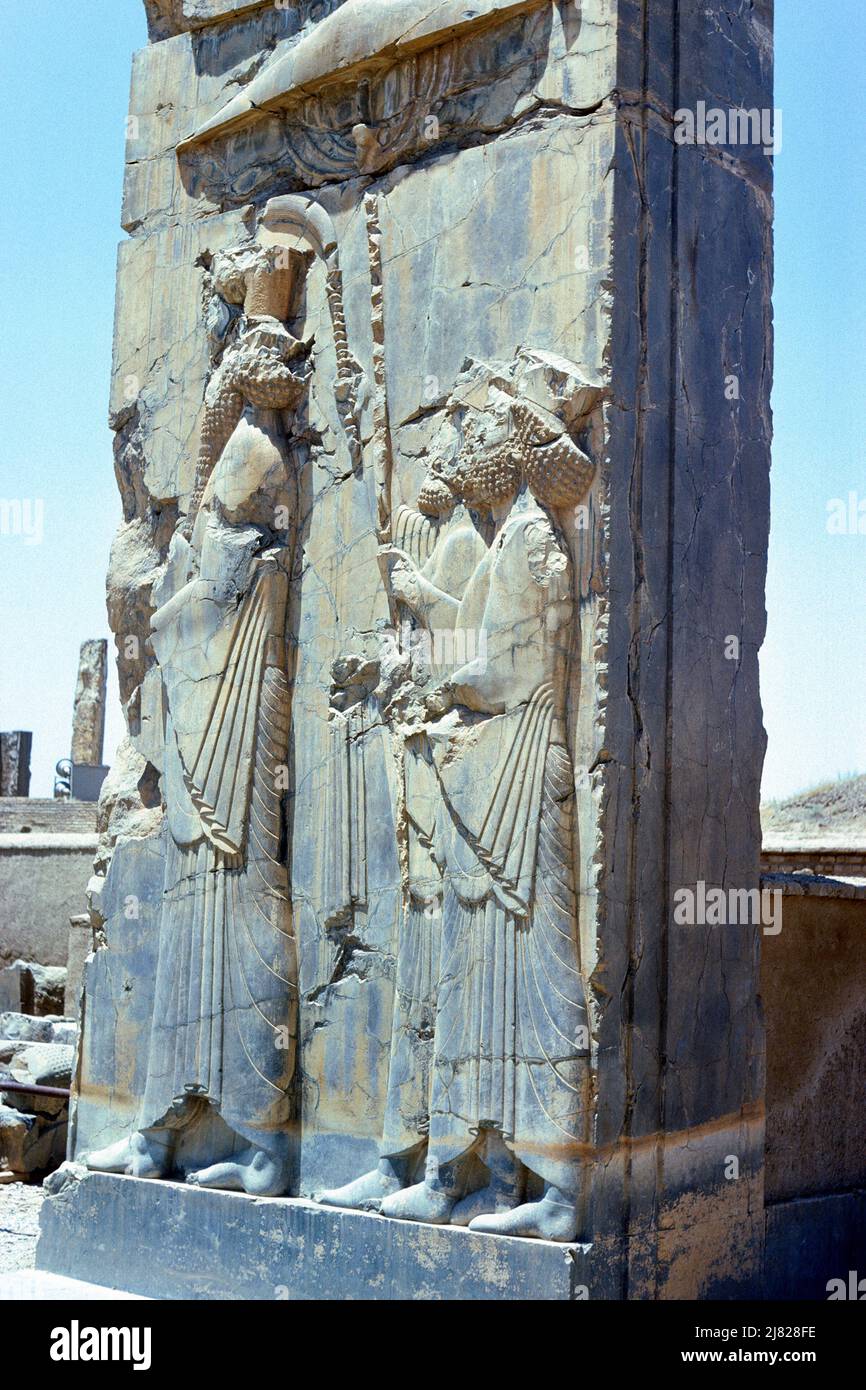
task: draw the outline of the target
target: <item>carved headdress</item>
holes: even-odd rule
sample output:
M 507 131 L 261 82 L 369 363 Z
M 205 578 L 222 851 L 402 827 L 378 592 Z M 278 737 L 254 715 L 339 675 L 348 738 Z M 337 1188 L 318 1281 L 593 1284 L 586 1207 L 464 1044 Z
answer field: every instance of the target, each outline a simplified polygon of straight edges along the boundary
M 517 399 L 512 410 L 523 473 L 530 489 L 538 501 L 555 509 L 563 509 L 575 506 L 586 496 L 594 476 L 595 466 L 591 458 L 579 448 L 561 422 L 548 412 L 533 404 Z
M 289 410 L 302 395 L 307 379 L 306 371 L 295 371 L 286 364 L 303 349 L 283 325 L 290 313 L 299 275 L 315 256 L 325 261 L 326 285 L 337 361 L 336 396 L 353 461 L 360 453 L 360 439 L 352 406 L 362 374 L 348 349 L 336 236 L 332 221 L 323 208 L 308 198 L 294 195 L 270 199 L 260 218 L 255 238 L 215 255 L 209 281 L 210 301 L 206 315 L 212 346 L 219 350 L 233 324 L 244 314 L 245 326 L 242 337 L 225 356 L 208 383 L 195 485 L 185 525 L 190 533 L 211 472 L 241 416 L 246 401 L 265 409 Z
M 595 473 L 595 463 L 576 441 L 602 396 L 600 389 L 581 378 L 572 364 L 552 354 L 523 349 L 509 369 L 469 359 L 457 379 L 447 411 L 455 426 L 460 447 L 454 460 L 439 467 L 444 484 L 469 503 L 494 504 L 516 494 L 524 480 L 538 501 L 557 510 L 575 506 L 587 495 Z M 432 493 L 432 478 L 425 483 L 431 508 L 440 498 Z

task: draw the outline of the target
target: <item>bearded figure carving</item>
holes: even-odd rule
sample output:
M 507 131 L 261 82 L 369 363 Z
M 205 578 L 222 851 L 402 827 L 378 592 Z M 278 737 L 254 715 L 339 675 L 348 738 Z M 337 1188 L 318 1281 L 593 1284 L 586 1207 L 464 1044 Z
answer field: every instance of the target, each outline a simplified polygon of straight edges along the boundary
M 581 1162 L 589 1136 L 589 1032 L 577 932 L 575 782 L 565 726 L 576 601 L 569 528 L 594 479 L 594 463 L 576 441 L 599 397 L 566 362 L 526 352 L 508 377 L 480 376 L 449 407 L 457 442 L 454 462 L 435 465 L 421 492 L 426 504 L 447 485 L 459 510 L 422 563 L 409 547 L 388 547 L 392 593 L 426 631 L 476 634 L 476 656 L 455 666 L 424 699 L 418 731 L 407 739 L 407 769 L 420 765 L 428 854 L 441 879 L 442 906 L 434 944 L 418 950 L 425 936 L 410 908 L 397 959 L 398 1019 L 407 1011 L 399 990 L 419 959 L 435 961 L 436 979 L 421 990 L 430 1019 L 423 1066 L 415 1066 L 413 1097 L 422 1078 L 427 1088 L 414 1134 L 406 1125 L 402 1150 L 386 1135 L 378 1170 L 319 1198 L 329 1204 L 373 1208 L 395 1218 L 469 1225 L 473 1230 L 567 1241 L 578 1236 Z M 395 1044 L 387 1115 L 390 1119 L 406 1067 Z M 407 815 L 413 823 L 413 794 L 407 784 Z M 415 534 L 404 522 L 396 534 Z

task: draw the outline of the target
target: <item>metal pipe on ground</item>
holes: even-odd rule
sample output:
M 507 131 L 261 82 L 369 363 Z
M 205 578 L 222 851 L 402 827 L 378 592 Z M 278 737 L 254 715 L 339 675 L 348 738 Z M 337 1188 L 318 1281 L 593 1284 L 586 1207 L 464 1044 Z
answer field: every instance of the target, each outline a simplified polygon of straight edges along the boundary
M 6 1091 L 56 1097 L 70 1099 L 71 1092 L 69 1088 L 52 1087 L 28 1083 L 0 1080 L 0 1094 Z

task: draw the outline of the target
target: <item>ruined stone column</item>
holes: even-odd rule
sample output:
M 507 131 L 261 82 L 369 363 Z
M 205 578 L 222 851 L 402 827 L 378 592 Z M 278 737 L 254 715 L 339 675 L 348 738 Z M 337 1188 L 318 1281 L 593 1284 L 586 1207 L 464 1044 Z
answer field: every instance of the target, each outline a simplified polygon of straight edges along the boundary
M 757 674 L 770 513 L 772 0 L 719 12 L 694 0 L 296 0 L 149 0 L 151 42 L 134 62 L 112 408 L 123 516 L 107 586 L 129 734 L 112 776 L 120 826 L 102 842 L 99 947 L 87 968 L 72 1197 L 48 1206 L 40 1259 L 69 1273 L 96 1271 L 73 1225 L 99 1219 L 119 1253 L 116 1277 L 141 1290 L 200 1291 L 193 1253 L 218 1223 L 222 1187 L 282 1196 L 260 1207 L 269 1239 L 329 1252 L 292 1266 L 292 1296 L 617 1298 L 738 1297 L 759 1292 L 763 1242 L 763 1045 L 759 998 L 759 787 L 764 745 Z M 239 1217 L 224 1269 L 208 1271 L 208 1295 L 270 1297 L 254 1228 Z M 189 1183 L 162 1190 L 164 1246 L 124 1260 L 124 1232 L 145 1223 L 162 1177 Z
M 23 731 L 0 733 L 0 797 L 28 797 L 30 784 L 30 762 L 32 743 L 32 733 Z
M 71 756 L 74 765 L 101 766 L 103 755 L 107 678 L 107 642 L 104 638 L 84 641 L 81 646 L 74 704 Z

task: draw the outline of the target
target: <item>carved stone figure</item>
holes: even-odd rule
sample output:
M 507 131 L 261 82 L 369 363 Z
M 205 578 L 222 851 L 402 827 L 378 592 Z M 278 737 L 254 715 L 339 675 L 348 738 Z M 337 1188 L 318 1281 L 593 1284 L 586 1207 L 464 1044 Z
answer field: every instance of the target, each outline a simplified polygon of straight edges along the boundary
M 372 1185 L 380 1197 L 404 1184 L 424 1158 L 424 1146 L 429 1133 L 434 1028 L 440 969 L 442 899 L 442 865 L 436 854 L 436 826 L 440 796 L 427 729 L 414 708 L 404 710 L 402 754 L 403 798 L 406 851 L 406 909 L 401 917 L 397 952 L 392 1040 L 379 1177 Z M 431 594 L 426 605 L 417 594 L 413 601 L 392 583 L 402 627 L 406 618 L 417 624 L 410 639 L 414 671 L 425 683 L 444 679 L 453 663 L 454 613 L 435 598 L 446 583 L 461 592 L 486 550 L 485 537 L 465 505 L 459 467 L 446 466 L 447 451 L 436 456 L 418 498 L 418 510 L 402 507 L 395 516 L 395 557 L 406 553 Z M 449 419 L 445 433 L 454 433 Z
M 318 1194 L 322 1203 L 367 1208 L 408 1181 L 423 1163 L 429 1130 L 432 1053 L 441 934 L 442 870 L 435 857 L 434 844 L 439 791 L 422 714 L 417 682 L 447 675 L 441 661 L 451 650 L 443 639 L 450 633 L 451 613 L 443 614 L 444 627 L 437 629 L 433 611 L 426 631 L 418 626 L 413 608 L 395 596 L 397 628 L 379 665 L 380 684 L 374 694 L 382 706 L 398 752 L 397 818 L 403 843 L 404 907 L 398 926 L 391 1041 L 379 1168 L 340 1188 Z M 417 508 L 398 506 L 392 523 L 396 555 L 407 554 L 434 591 L 441 582 L 465 584 L 487 546 L 463 502 L 458 468 L 445 469 L 448 447 L 444 442 L 419 493 Z M 444 439 L 456 435 L 451 423 L 445 422 Z
M 270 232 L 267 211 L 256 242 L 217 256 L 213 264 L 212 340 L 233 333 L 207 388 L 198 475 L 187 522 L 173 537 L 166 571 L 155 592 L 152 639 L 162 678 L 166 743 L 164 781 L 168 835 L 165 884 L 147 1083 L 136 1132 L 129 1145 L 89 1154 L 89 1167 L 130 1171 L 138 1177 L 164 1177 L 173 1171 L 178 1137 L 210 1107 L 241 1142 L 223 1159 L 187 1172 L 187 1181 L 203 1186 L 240 1188 L 260 1196 L 285 1191 L 288 1183 L 290 1098 L 297 1033 L 297 966 L 286 858 L 283 800 L 290 714 L 286 621 L 296 533 L 298 460 L 292 426 L 306 391 L 308 348 L 285 327 L 305 272 L 305 255 Z
M 389 547 L 393 594 L 429 634 L 457 634 L 476 633 L 478 654 L 460 664 L 426 697 L 426 722 L 406 740 L 406 815 L 409 828 L 409 899 L 398 950 L 395 1019 L 383 1155 L 378 1170 L 319 1199 L 332 1205 L 375 1206 L 385 1215 L 510 1234 L 571 1241 L 577 1235 L 580 1158 L 588 1118 L 588 1028 L 576 932 L 574 774 L 567 749 L 566 708 L 574 606 L 573 564 L 563 527 L 591 484 L 595 467 L 572 437 L 595 399 L 566 362 L 525 353 L 513 382 L 472 373 L 450 408 L 459 439 L 458 462 L 427 481 L 420 500 L 428 505 L 444 484 L 473 510 L 419 562 L 420 521 L 398 517 L 397 536 L 413 536 L 412 548 Z M 570 430 L 562 418 L 549 383 L 569 387 Z M 431 866 L 441 875 L 442 915 L 431 910 Z M 424 1136 L 429 1136 L 423 1182 L 413 1182 Z M 425 849 L 428 876 L 414 871 L 428 898 L 419 895 L 412 869 Z M 394 1121 L 414 1114 L 414 1126 Z

